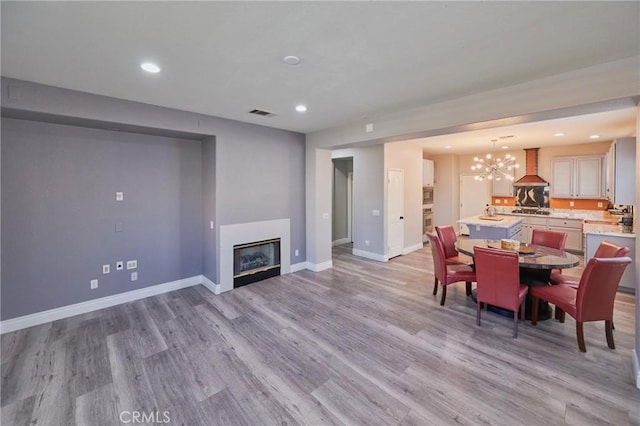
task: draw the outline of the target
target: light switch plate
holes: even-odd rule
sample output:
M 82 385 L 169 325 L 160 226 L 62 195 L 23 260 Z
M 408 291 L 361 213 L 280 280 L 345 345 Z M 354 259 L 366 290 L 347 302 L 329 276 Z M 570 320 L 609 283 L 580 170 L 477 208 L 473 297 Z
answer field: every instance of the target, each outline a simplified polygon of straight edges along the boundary
M 109 274 L 110 272 L 110 265 L 108 264 L 106 264 L 102 266 L 102 273 L 105 274 Z
M 138 277 L 138 276 L 137 272 L 132 272 L 131 275 L 131 281 L 137 281 Z
M 137 260 L 130 260 L 126 262 L 127 270 L 134 269 L 138 268 L 137 267 Z
M 123 201 L 123 192 L 116 192 L 116 201 Z
M 90 281 L 90 288 L 92 289 L 94 289 L 98 288 L 98 280 L 96 279 L 94 279 Z

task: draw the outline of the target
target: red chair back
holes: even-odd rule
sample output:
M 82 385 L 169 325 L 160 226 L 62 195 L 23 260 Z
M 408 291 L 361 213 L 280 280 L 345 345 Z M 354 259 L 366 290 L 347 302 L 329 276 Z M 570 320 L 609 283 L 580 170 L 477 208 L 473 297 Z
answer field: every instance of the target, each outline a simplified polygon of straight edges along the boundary
M 519 294 L 520 289 L 519 262 L 518 254 L 514 252 L 477 247 L 474 247 L 474 254 L 477 284 L 477 298 L 478 302 L 482 302 L 512 310 L 517 311 L 520 305 Z
M 593 257 L 589 260 L 581 277 L 576 296 L 576 321 L 582 322 L 604 320 L 612 320 L 614 304 L 617 289 L 621 278 L 627 266 L 631 261 L 630 257 L 598 258 Z
M 442 282 L 446 281 L 445 280 L 447 269 L 445 255 L 443 246 L 439 238 L 434 234 L 427 234 L 428 238 L 429 238 L 431 250 L 433 258 L 434 268 L 434 272 L 435 278 Z
M 599 258 L 603 258 L 624 257 L 629 253 L 630 249 L 626 247 L 617 245 L 606 241 L 603 241 L 598 247 L 593 257 Z
M 545 230 L 533 229 L 532 233 L 531 242 L 532 244 L 544 246 L 561 250 L 564 250 L 567 238 L 567 233 L 554 231 Z
M 442 243 L 444 250 L 445 255 L 445 259 L 453 257 L 458 256 L 458 252 L 455 248 L 455 244 L 457 240 L 457 238 L 454 227 L 450 225 L 444 226 L 436 226 L 435 229 L 438 237 Z

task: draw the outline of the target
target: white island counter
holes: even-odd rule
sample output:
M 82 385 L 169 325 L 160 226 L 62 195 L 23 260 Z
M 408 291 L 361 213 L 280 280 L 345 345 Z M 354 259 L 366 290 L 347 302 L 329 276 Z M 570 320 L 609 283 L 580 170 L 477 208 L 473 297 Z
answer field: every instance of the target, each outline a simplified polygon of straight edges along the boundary
M 466 225 L 469 229 L 469 236 L 473 239 L 491 239 L 495 240 L 504 239 L 513 239 L 520 240 L 522 218 L 515 216 L 495 216 L 490 219 L 482 219 L 483 215 L 479 215 L 458 220 L 457 223 Z

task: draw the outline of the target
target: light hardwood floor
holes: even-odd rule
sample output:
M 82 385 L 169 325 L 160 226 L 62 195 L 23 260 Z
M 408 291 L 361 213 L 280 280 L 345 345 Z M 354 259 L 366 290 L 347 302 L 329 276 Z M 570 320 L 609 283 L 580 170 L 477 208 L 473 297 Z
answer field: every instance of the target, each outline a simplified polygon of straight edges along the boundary
M 589 424 L 640 424 L 640 393 L 632 383 L 631 362 L 635 297 L 619 293 L 615 313 L 615 351 L 607 348 L 603 323 L 585 324 L 587 354 L 578 351 L 573 320 L 568 317 L 565 325 L 549 319 L 535 327 L 522 322 L 518 339 L 512 339 L 511 319 L 484 312 L 482 328 L 475 325 L 475 304 L 465 296 L 464 283 L 450 286 L 444 308 L 432 293 L 432 263 L 429 248 L 382 263 L 351 256 L 349 246 L 334 249 L 334 268 L 320 273 L 305 271 L 270 279 L 216 296 L 199 286 L 27 329 L 2 336 L 2 425 L 112 425 L 132 419 L 130 412 L 156 414 L 155 420 L 171 420 L 171 424 L 204 425 L 327 425 L 331 424 L 394 425 L 492 424 L 506 425 Z

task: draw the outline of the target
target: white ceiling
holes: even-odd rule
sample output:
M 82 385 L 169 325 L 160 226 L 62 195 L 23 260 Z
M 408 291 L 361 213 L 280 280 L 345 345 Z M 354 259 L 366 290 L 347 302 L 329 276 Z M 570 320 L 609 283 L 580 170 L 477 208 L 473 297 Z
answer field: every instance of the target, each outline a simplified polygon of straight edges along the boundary
M 2 75 L 61 87 L 307 133 L 332 128 L 442 101 L 638 55 L 640 51 L 640 2 L 178 2 L 1 2 Z M 164 70 L 158 75 L 148 75 L 138 68 L 143 59 L 156 61 Z M 255 108 L 277 113 L 275 117 L 256 117 L 247 113 Z M 284 65 L 282 57 L 295 54 L 302 59 L 298 66 Z M 299 103 L 307 104 L 308 112 L 301 114 L 293 109 Z M 482 134 L 483 142 L 493 136 Z
M 618 138 L 635 136 L 636 131 L 637 107 L 623 109 L 556 119 L 477 130 L 411 140 L 409 142 L 422 146 L 425 153 L 436 155 L 441 154 L 476 154 L 493 150 L 495 140 L 495 150 L 499 150 L 506 146 L 511 150 L 558 145 L 566 145 L 592 143 L 608 141 Z M 591 139 L 592 134 L 601 137 Z M 563 136 L 554 136 L 558 133 L 563 133 Z

